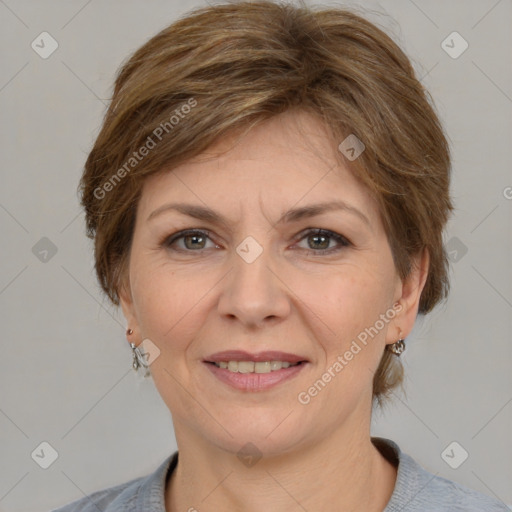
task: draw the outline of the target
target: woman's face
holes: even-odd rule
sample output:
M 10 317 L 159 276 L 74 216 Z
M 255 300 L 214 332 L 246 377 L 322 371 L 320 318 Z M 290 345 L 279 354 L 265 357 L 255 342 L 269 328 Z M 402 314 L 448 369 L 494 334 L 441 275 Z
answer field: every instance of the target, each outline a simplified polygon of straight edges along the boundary
M 386 343 L 392 343 L 412 330 L 424 277 L 411 274 L 410 281 L 402 282 L 396 274 L 390 249 L 373 199 L 346 168 L 340 166 L 324 128 L 317 120 L 303 113 L 288 112 L 254 128 L 224 155 L 215 154 L 230 147 L 227 140 L 198 158 L 146 181 L 139 202 L 129 267 L 129 291 L 122 296 L 122 307 L 137 344 L 144 339 L 144 348 L 151 346 L 151 373 L 158 390 L 172 414 L 178 441 L 197 439 L 235 453 L 249 442 L 268 455 L 286 452 L 317 443 L 351 424 L 359 427 L 356 435 L 369 433 L 361 426 L 370 424 L 372 381 Z M 322 204 L 344 202 L 348 207 L 321 210 Z M 212 361 L 250 361 L 221 368 Z M 243 351 L 248 354 L 220 354 L 226 351 Z M 182 212 L 168 207 L 180 203 Z M 174 236 L 187 229 L 196 233 Z M 299 366 L 285 366 L 300 360 Z M 215 214 L 203 215 L 207 208 Z M 295 129 L 299 121 L 303 131 Z

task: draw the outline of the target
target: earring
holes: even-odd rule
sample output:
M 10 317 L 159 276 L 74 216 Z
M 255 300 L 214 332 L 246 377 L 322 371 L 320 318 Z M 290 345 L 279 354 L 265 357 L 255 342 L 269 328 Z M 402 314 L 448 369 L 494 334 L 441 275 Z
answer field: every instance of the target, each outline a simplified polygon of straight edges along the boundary
M 132 350 L 132 368 L 137 372 L 141 367 L 145 368 L 144 377 L 149 377 L 150 374 L 149 367 L 143 353 L 141 351 L 133 342 L 130 342 L 130 346 Z M 134 333 L 132 329 L 127 329 L 126 333 L 128 336 Z
M 402 336 L 402 332 L 400 329 L 400 339 L 395 342 L 396 343 L 386 345 L 386 349 L 398 356 L 403 353 L 406 347 L 404 342 L 405 340 Z

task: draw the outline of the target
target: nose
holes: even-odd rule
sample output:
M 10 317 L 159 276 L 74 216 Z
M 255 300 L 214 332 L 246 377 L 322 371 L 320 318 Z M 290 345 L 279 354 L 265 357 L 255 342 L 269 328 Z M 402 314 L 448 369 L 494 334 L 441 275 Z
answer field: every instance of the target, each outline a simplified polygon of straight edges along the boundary
M 219 299 L 218 310 L 222 316 L 237 320 L 246 326 L 253 327 L 260 327 L 271 321 L 275 322 L 286 317 L 290 311 L 289 289 L 284 281 L 279 275 L 279 271 L 273 269 L 279 265 L 273 265 L 271 251 L 264 248 L 262 253 L 253 261 L 244 258 L 233 250 L 233 266 L 223 282 L 223 289 Z

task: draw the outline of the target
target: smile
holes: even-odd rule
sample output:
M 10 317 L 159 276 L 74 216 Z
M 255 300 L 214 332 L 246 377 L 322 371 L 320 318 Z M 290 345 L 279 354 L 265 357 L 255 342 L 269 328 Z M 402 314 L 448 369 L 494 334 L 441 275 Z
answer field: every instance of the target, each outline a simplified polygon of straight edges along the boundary
M 223 383 L 237 390 L 249 392 L 258 392 L 268 390 L 286 382 L 298 375 L 309 363 L 305 361 L 294 363 L 290 363 L 286 361 L 270 360 L 272 361 L 233 361 L 203 362 L 214 377 Z
M 233 349 L 214 353 L 209 355 L 202 362 L 213 376 L 223 384 L 240 391 L 253 392 L 264 391 L 286 382 L 303 372 L 305 367 L 310 364 L 308 358 L 304 355 L 274 350 L 268 350 L 257 352 L 250 352 L 243 350 Z
M 248 373 L 268 373 L 299 364 L 301 363 L 291 363 L 287 361 L 282 361 L 275 360 L 271 361 L 260 361 L 256 362 L 252 361 L 222 361 L 214 363 L 217 367 L 226 369 L 231 372 Z

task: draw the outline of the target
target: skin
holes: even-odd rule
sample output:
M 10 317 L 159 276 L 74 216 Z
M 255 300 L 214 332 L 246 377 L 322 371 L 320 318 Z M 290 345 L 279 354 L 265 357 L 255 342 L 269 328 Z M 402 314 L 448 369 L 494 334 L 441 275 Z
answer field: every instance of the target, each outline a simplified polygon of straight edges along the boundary
M 318 119 L 300 111 L 289 111 L 255 127 L 242 138 L 226 138 L 199 157 L 146 180 L 138 207 L 126 286 L 121 292 L 121 305 L 136 344 L 147 338 L 161 351 L 149 367 L 157 389 L 172 415 L 180 460 L 166 487 L 166 511 L 235 511 L 382 511 L 392 495 L 397 469 L 375 448 L 370 439 L 372 380 L 386 345 L 408 336 L 415 323 L 421 293 L 428 271 L 428 252 L 417 257 L 413 272 L 403 281 L 398 277 L 376 204 L 367 191 L 336 158 L 337 148 Z M 296 377 L 271 389 L 257 392 L 235 390 L 214 377 L 203 362 L 212 353 L 235 348 L 248 351 L 277 350 L 303 355 L 309 362 Z M 298 394 L 309 389 L 363 331 L 398 302 L 402 308 L 306 406 L 298 401 Z M 369 225 L 347 211 L 335 210 L 289 224 L 275 225 L 278 218 L 288 209 L 340 199 L 356 207 L 369 219 Z M 148 221 L 150 213 L 170 201 L 211 207 L 229 220 L 227 225 L 196 219 L 170 209 Z M 248 235 L 254 238 L 264 251 L 249 265 L 235 250 Z M 236 454 L 248 441 L 256 446 L 263 457 L 251 468 L 242 464 Z M 343 246 L 334 239 L 300 234 L 310 227 L 330 230 L 347 238 L 351 245 Z M 210 230 L 209 237 L 184 237 L 167 246 L 161 241 L 184 229 Z

